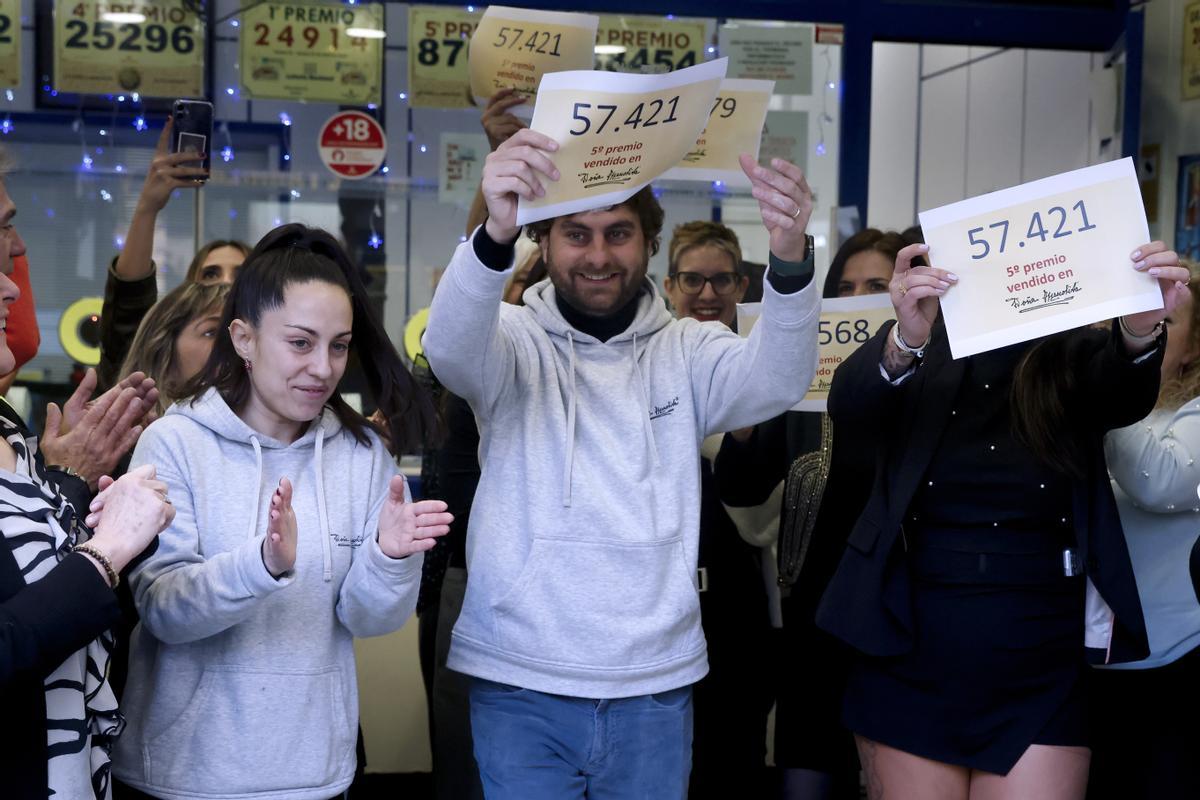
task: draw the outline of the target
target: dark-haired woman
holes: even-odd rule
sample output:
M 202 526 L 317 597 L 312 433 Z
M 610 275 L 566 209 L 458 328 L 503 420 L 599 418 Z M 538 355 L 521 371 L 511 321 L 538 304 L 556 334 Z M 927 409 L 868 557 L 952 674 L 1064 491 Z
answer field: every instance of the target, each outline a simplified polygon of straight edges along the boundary
M 807 469 L 819 471 L 824 482 L 800 499 L 811 525 L 793 524 L 791 511 L 783 520 L 777 541 L 782 615 L 774 735 L 774 762 L 780 770 L 785 800 L 856 800 L 859 796 L 859 765 L 852 736 L 839 721 L 848 657 L 845 646 L 815 626 L 816 607 L 844 549 L 846 537 L 869 493 L 874 466 L 873 438 L 852 427 L 833 433 L 827 417 L 820 413 L 791 411 L 748 430 L 726 434 L 713 469 L 722 502 L 732 507 L 759 506 L 791 472 L 798 477 Z M 899 233 L 867 228 L 846 239 L 834 256 L 824 282 L 823 298 L 841 298 L 886 293 L 897 253 L 905 244 Z M 822 447 L 830 449 L 823 465 Z
M 126 700 L 129 724 L 115 758 L 117 778 L 139 791 L 162 799 L 205 796 L 324 800 L 345 791 L 354 776 L 358 704 L 352 639 L 399 630 L 414 609 L 423 553 L 447 530 L 450 517 L 441 501 L 410 502 L 404 481 L 377 432 L 339 396 L 337 386 L 352 350 L 357 352 L 394 446 L 400 451 L 420 441 L 433 411 L 402 364 L 370 306 L 355 270 L 338 244 L 324 232 L 290 224 L 267 234 L 242 265 L 222 316 L 220 336 L 204 369 L 182 392 L 183 400 L 146 431 L 135 453 L 134 464 L 155 463 L 179 510 L 155 554 L 133 571 L 130 580 L 141 621 L 133 637 Z
M 157 218 L 177 190 L 196 187 L 196 180 L 207 175 L 198 163 L 204 155 L 189 151 L 168 153 L 172 122 L 168 117 L 161 134 L 121 250 L 108 269 L 100 325 L 100 358 L 97 373 L 101 390 L 114 385 L 140 323 L 157 300 L 158 286 L 152 254 Z M 240 241 L 220 239 L 208 242 L 196 252 L 184 276 L 184 283 L 231 284 L 250 247 Z
M 880 438 L 875 485 L 818 611 L 818 624 L 856 648 L 846 694 L 843 721 L 855 733 L 871 797 L 951 799 L 1076 800 L 1084 796 L 1089 764 L 1083 686 L 1085 656 L 1111 662 L 1144 658 L 1148 648 L 1142 611 L 1105 466 L 1104 432 L 1140 420 L 1155 406 L 1164 341 L 1161 322 L 1187 291 L 1188 272 L 1160 241 L 1134 251 L 1131 267 L 1158 278 L 1166 307 L 1116 319 L 1108 329 L 1083 328 L 953 361 L 938 315 L 939 300 L 959 279 L 948 270 L 912 265 L 926 246 L 913 244 L 900 251 L 889 288 L 898 323 L 885 326 L 836 371 L 828 406 L 836 428 L 856 427 Z

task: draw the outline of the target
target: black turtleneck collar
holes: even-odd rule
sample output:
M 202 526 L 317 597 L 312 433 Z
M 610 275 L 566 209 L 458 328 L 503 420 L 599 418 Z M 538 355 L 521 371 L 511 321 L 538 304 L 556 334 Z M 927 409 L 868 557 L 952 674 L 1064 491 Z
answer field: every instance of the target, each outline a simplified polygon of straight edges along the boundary
M 641 292 L 640 289 L 626 305 L 612 314 L 601 317 L 586 314 L 573 307 L 556 291 L 555 296 L 558 309 L 569 325 L 580 332 L 590 335 L 602 342 L 606 342 L 611 338 L 625 331 L 632 323 L 636 315 Z

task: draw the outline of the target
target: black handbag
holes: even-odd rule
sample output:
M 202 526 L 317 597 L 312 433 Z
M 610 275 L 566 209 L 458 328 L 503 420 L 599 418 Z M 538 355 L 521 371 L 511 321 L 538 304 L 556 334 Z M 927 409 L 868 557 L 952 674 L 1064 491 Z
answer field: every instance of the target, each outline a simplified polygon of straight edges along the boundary
M 796 582 L 806 559 L 830 470 L 832 439 L 832 426 L 828 414 L 822 414 L 819 449 L 798 456 L 792 463 L 785 479 L 778 545 L 778 584 L 785 596 Z

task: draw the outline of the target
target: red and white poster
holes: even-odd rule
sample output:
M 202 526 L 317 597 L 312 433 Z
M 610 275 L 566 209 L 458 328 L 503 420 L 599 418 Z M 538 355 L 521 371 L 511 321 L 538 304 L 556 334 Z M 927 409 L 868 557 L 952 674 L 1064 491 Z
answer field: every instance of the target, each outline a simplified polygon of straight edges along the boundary
M 341 111 L 326 121 L 319 132 L 318 147 L 321 159 L 327 168 L 340 177 L 351 179 L 363 179 L 375 173 L 382 164 L 386 155 L 386 139 L 382 126 L 370 115 L 357 111 Z

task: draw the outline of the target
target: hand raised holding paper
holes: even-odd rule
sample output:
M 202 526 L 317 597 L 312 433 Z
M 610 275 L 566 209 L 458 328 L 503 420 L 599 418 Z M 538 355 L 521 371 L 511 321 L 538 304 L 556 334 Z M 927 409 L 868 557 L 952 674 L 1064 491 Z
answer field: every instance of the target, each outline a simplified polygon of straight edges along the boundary
M 512 109 L 525 103 L 527 99 L 512 88 L 506 88 L 498 91 L 489 98 L 481 116 L 481 123 L 489 142 L 490 149 L 494 151 L 518 131 L 527 127 L 525 123 L 512 113 Z
M 488 234 L 495 242 L 514 242 L 521 231 L 516 222 L 519 197 L 528 200 L 546 195 L 542 181 L 559 179 L 560 173 L 548 156 L 559 148 L 558 143 L 549 137 L 530 129 L 521 129 L 487 156 L 483 172 L 481 190 L 489 213 L 485 226 Z
M 897 255 L 893 277 L 888 288 L 896 314 L 899 333 L 903 341 L 913 347 L 920 348 L 927 342 L 939 309 L 939 298 L 958 281 L 958 276 L 946 270 L 927 266 L 913 266 L 913 260 L 928 253 L 929 247 L 925 244 L 914 244 L 901 249 Z
M 1160 241 L 1154 241 L 1140 247 L 1130 255 L 1134 269 L 1157 278 L 1163 299 L 1163 307 L 1125 316 L 1123 328 L 1127 339 L 1143 339 L 1157 335 L 1157 325 L 1170 315 L 1187 292 L 1187 286 L 1190 276 L 1188 269 L 1180 265 L 1177 253 L 1168 249 L 1166 244 Z M 1132 346 L 1138 343 L 1126 341 Z
M 800 168 L 782 159 L 773 159 L 770 167 L 759 165 L 750 155 L 742 154 L 739 159 L 742 168 L 752 184 L 752 194 L 758 202 L 764 225 L 768 229 L 771 252 L 779 259 L 795 262 L 803 261 L 807 257 L 806 229 L 813 207 L 812 193 Z

